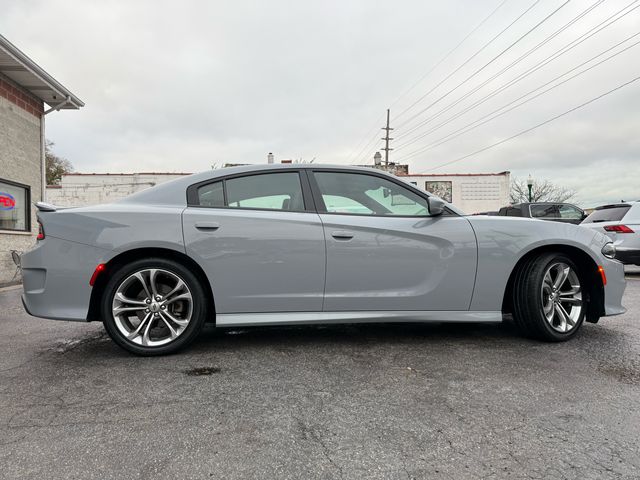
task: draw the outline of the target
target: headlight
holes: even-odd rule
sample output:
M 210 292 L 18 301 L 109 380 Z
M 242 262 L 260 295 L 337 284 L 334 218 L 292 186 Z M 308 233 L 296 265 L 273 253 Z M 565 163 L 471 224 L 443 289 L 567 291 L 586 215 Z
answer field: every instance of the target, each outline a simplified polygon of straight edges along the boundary
M 613 243 L 609 242 L 604 245 L 601 250 L 602 254 L 606 257 L 611 259 L 615 258 L 616 252 L 616 248 Z

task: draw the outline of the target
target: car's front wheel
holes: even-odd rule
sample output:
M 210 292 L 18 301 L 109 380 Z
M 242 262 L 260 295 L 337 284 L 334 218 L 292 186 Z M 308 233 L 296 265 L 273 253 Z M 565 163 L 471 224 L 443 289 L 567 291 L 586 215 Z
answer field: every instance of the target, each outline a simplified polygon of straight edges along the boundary
M 559 253 L 547 253 L 528 259 L 517 272 L 513 288 L 513 313 L 515 322 L 525 334 L 547 341 L 567 341 L 575 335 L 584 321 L 586 313 L 586 305 L 583 298 L 584 284 L 581 272 L 571 258 Z
M 106 331 L 119 346 L 133 353 L 141 355 L 160 355 L 172 353 L 184 347 L 193 341 L 202 329 L 207 316 L 206 294 L 197 277 L 187 268 L 175 261 L 161 258 L 151 258 L 139 260 L 123 266 L 112 274 L 106 286 L 102 301 L 102 316 Z

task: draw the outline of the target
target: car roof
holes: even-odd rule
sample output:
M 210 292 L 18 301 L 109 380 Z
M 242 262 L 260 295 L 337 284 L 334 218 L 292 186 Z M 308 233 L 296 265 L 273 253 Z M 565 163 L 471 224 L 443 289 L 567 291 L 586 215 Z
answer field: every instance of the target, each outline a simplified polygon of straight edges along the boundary
M 186 189 L 190 186 L 197 183 L 213 181 L 217 179 L 238 174 L 293 169 L 326 169 L 382 175 L 408 186 L 413 189 L 418 188 L 407 180 L 382 170 L 366 167 L 342 165 L 299 163 L 289 164 L 258 164 L 224 168 L 206 171 L 175 179 L 138 192 L 116 202 L 117 203 L 130 203 L 171 206 L 186 206 Z M 449 209 L 463 216 L 463 211 L 446 202 Z

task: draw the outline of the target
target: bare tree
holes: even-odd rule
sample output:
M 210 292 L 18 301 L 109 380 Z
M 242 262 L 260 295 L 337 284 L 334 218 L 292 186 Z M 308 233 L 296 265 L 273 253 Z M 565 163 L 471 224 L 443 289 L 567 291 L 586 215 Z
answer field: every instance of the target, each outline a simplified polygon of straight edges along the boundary
M 58 185 L 63 175 L 74 171 L 74 168 L 71 162 L 65 158 L 59 157 L 52 152 L 53 142 L 49 140 L 46 140 L 45 148 L 46 168 L 46 179 L 47 185 Z
M 576 196 L 576 192 L 568 188 L 557 185 L 546 179 L 534 180 L 531 192 L 531 202 L 566 202 L 572 199 Z M 529 193 L 527 181 L 522 179 L 513 178 L 511 183 L 510 200 L 512 204 L 524 203 L 529 201 Z

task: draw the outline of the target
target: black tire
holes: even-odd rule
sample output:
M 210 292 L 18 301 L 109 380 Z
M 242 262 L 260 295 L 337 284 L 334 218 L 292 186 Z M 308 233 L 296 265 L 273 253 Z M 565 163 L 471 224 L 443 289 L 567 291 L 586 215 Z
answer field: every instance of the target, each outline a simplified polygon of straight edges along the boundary
M 561 253 L 544 253 L 529 259 L 521 265 L 515 276 L 512 295 L 513 307 L 513 317 L 517 326 L 524 335 L 544 341 L 555 342 L 567 341 L 575 336 L 583 323 L 586 315 L 587 307 L 584 296 L 580 310 L 576 310 L 574 324 L 568 331 L 558 331 L 559 325 L 555 325 L 546 318 L 543 305 L 548 303 L 550 297 L 543 292 L 544 277 L 548 270 L 555 265 L 564 264 L 570 267 L 575 274 L 573 281 L 579 281 L 581 293 L 585 294 L 585 284 L 584 275 L 572 259 Z M 553 316 L 555 311 L 553 305 L 551 311 Z M 574 311 L 572 305 L 569 311 Z
M 135 261 L 123 266 L 111 274 L 102 297 L 101 312 L 104 325 L 107 332 L 114 342 L 124 349 L 132 353 L 143 356 L 156 356 L 174 353 L 192 343 L 201 331 L 208 316 L 208 308 L 207 295 L 198 278 L 186 267 L 175 261 L 162 258 L 148 258 Z M 114 297 L 120 287 L 124 285 L 134 275 L 140 272 L 146 272 L 150 269 L 160 269 L 167 279 L 178 279 L 182 281 L 188 290 L 183 290 L 191 294 L 189 307 L 191 315 L 187 325 L 181 331 L 179 326 L 170 322 L 179 333 L 177 337 L 165 344 L 156 346 L 143 345 L 129 339 L 117 324 L 113 313 Z M 161 318 L 151 318 L 148 323 L 155 322 L 156 330 L 168 329 Z M 137 301 L 142 301 L 146 295 L 141 291 L 139 296 L 135 297 Z M 165 305 L 165 313 L 176 306 Z M 151 313 L 146 314 L 143 310 L 139 315 L 160 315 Z M 119 315 L 119 325 L 124 324 Z M 140 334 L 135 338 L 142 342 Z M 178 318 L 176 314 L 172 311 L 174 318 Z

